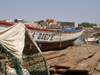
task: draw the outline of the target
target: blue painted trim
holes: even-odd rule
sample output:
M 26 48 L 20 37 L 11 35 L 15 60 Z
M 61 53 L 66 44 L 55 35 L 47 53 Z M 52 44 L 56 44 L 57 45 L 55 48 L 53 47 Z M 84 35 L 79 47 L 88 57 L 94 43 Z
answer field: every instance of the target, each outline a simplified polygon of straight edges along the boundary
M 72 40 L 76 39 L 81 36 L 81 35 L 77 37 L 72 39 L 59 41 L 41 41 L 35 40 L 36 43 L 52 43 L 63 42 Z
M 64 29 L 58 29 L 58 32 L 60 30 L 64 32 L 65 31 L 76 31 L 82 29 L 84 27 L 80 26 L 82 27 L 77 27 Z

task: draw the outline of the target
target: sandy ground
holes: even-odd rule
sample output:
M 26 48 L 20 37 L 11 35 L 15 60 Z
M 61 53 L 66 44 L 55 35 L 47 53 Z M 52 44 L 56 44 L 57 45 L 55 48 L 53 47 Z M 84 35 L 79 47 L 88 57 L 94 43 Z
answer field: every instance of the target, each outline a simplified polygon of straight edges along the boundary
M 74 44 L 73 46 L 69 46 L 68 48 L 61 50 L 61 52 L 65 52 L 67 54 L 65 55 L 69 57 L 70 56 L 76 56 L 86 54 L 93 53 L 99 51 L 100 51 L 100 45 L 94 44 L 95 45 L 82 44 Z

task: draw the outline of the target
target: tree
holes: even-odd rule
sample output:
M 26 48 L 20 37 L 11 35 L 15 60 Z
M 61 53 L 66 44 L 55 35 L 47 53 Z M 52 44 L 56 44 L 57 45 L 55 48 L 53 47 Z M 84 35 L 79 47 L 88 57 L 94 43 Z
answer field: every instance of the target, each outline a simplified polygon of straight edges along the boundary
M 44 23 L 44 20 L 42 20 L 37 23 L 42 26 L 41 22 L 42 23 Z
M 44 22 L 44 20 L 42 20 L 37 23 L 40 24 L 42 22 Z
M 42 22 L 44 22 L 44 20 L 39 21 Z
M 94 23 L 93 26 L 97 26 L 98 25 Z
M 94 25 L 93 23 L 83 22 L 83 23 L 79 24 L 79 26 L 84 26 L 84 27 L 93 27 Z M 95 24 L 96 25 L 96 24 Z

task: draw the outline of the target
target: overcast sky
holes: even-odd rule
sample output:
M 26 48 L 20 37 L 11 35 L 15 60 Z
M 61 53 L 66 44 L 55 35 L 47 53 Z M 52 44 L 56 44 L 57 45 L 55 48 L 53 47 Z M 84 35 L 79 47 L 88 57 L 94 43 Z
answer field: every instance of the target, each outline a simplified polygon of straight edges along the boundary
M 79 23 L 86 22 L 100 24 L 100 0 L 0 0 L 0 20 L 7 19 L 12 19 L 10 20 L 19 19 L 24 19 L 25 21 L 38 20 L 55 19 L 58 21 L 68 22 L 66 21 L 73 22 L 77 22 Z

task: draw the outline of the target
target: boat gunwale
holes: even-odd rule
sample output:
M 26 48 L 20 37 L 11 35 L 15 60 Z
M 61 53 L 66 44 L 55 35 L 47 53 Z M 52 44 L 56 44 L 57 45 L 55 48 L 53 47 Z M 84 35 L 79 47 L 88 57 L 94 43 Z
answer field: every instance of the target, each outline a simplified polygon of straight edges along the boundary
M 26 26 L 26 28 L 33 30 L 46 31 L 51 32 L 55 32 L 68 33 L 74 33 L 79 32 L 85 29 L 84 28 L 83 26 L 81 29 L 80 29 L 73 31 L 65 31 L 54 29 L 56 30 L 51 29 L 53 30 L 45 29 L 37 28 Z M 13 23 L 7 23 L 9 22 L 0 21 L 0 24 L 3 25 L 11 26 L 15 24 Z
M 51 29 L 53 30 L 45 29 L 37 28 L 25 26 L 29 29 L 34 30 L 47 31 L 51 32 L 55 32 L 68 33 L 72 33 L 79 32 L 85 29 L 84 28 L 83 26 L 82 29 L 77 30 L 73 31 L 68 31 L 56 30 L 58 29 L 55 30 Z

